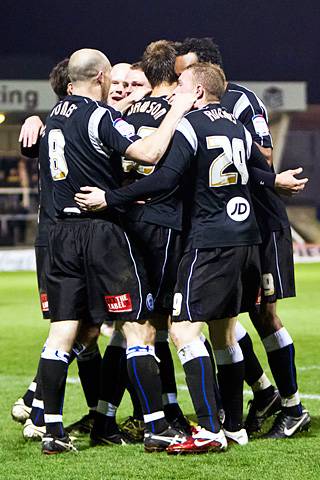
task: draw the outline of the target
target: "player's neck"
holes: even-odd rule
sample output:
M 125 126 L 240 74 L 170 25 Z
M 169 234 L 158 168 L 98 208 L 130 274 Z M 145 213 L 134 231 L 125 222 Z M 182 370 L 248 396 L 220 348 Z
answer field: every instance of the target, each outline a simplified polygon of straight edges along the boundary
M 218 98 L 216 97 L 212 97 L 208 98 L 205 96 L 202 97 L 197 99 L 197 100 L 194 105 L 195 108 L 198 109 L 202 108 L 209 104 L 219 104 L 220 102 Z
M 101 99 L 101 90 L 99 87 L 93 86 L 89 86 L 84 84 L 80 84 L 78 85 L 74 85 L 72 93 L 73 95 L 77 95 L 89 98 L 93 100 L 100 101 Z
M 167 83 L 163 83 L 153 88 L 151 95 L 152 96 L 157 97 L 171 95 L 176 87 L 176 83 L 174 83 L 170 85 Z

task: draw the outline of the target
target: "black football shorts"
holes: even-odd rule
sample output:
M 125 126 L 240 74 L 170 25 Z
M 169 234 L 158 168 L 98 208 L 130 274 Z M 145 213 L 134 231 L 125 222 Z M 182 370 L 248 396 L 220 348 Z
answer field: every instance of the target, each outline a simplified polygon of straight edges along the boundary
M 260 251 L 261 269 L 262 274 L 261 287 L 261 300 L 267 303 L 272 303 L 281 298 L 293 297 L 296 295 L 295 288 L 293 250 L 291 232 L 290 227 L 286 227 L 281 230 L 262 235 L 262 243 L 259 247 Z
M 50 315 L 49 308 L 47 292 L 47 282 L 46 277 L 48 270 L 48 248 L 45 246 L 35 246 L 36 265 L 37 275 L 38 288 L 42 313 L 44 319 L 50 319 Z
M 192 249 L 184 254 L 178 269 L 178 275 L 173 304 L 173 321 L 208 321 L 236 316 L 240 313 L 248 311 L 256 302 L 260 286 L 260 270 L 259 251 L 257 246 L 238 246 L 207 249 Z
M 125 224 L 125 228 L 130 238 L 134 241 L 143 257 L 149 283 L 154 299 L 154 312 L 166 314 L 171 314 L 172 310 L 174 289 L 177 277 L 178 266 L 181 259 L 181 234 L 180 232 L 167 227 L 151 224 L 144 222 L 135 222 L 127 220 Z
M 85 320 L 93 324 L 99 324 L 106 320 L 113 321 L 128 321 L 141 320 L 150 317 L 150 313 L 153 309 L 153 297 L 149 289 L 142 259 L 137 250 L 121 227 L 114 223 L 102 219 L 70 218 L 58 221 L 49 234 L 50 265 L 47 277 L 48 291 L 48 297 L 52 321 L 69 320 Z

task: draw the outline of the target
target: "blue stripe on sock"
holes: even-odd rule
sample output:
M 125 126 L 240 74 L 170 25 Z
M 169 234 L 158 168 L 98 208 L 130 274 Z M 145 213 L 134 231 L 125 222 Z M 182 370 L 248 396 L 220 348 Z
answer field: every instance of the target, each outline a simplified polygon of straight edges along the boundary
M 293 389 L 295 390 L 294 394 L 296 392 L 297 388 L 297 385 L 294 373 L 294 368 L 293 351 L 293 344 L 289 345 L 290 369 L 291 378 Z
M 39 424 L 38 423 L 38 421 L 41 414 L 41 413 L 45 412 L 43 410 L 37 407 L 35 407 L 37 414 L 36 412 L 35 425 Z
M 129 360 L 129 361 L 132 360 L 134 374 L 139 388 L 142 394 L 143 398 L 145 402 L 146 408 L 149 415 L 151 413 L 147 397 L 140 382 L 137 372 L 136 365 L 136 358 L 134 357 Z M 155 429 L 154 426 L 154 422 L 150 422 L 151 424 L 151 429 L 154 434 Z
M 212 416 L 212 411 L 210 406 L 206 395 L 204 371 L 204 366 L 202 357 L 199 357 L 199 359 L 201 367 L 201 380 L 202 390 L 205 402 L 206 405 L 208 410 L 210 422 L 211 427 L 213 432 L 215 431 L 215 428 Z

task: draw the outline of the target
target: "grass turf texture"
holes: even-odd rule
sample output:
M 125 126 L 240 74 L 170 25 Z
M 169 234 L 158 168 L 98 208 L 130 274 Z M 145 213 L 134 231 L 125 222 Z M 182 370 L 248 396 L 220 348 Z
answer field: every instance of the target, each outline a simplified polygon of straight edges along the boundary
M 84 437 L 78 443 L 79 453 L 54 456 L 40 455 L 39 443 L 26 443 L 22 437 L 20 424 L 11 421 L 10 410 L 15 400 L 24 393 L 35 372 L 40 350 L 46 336 L 47 323 L 40 318 L 35 273 L 0 273 L 0 479 L 46 479 L 50 480 L 73 479 L 161 479 L 259 479 L 320 479 L 320 384 L 319 380 L 320 362 L 319 350 L 320 340 L 319 318 L 320 304 L 319 287 L 320 263 L 296 266 L 296 274 L 298 298 L 279 301 L 279 314 L 295 341 L 300 393 L 319 396 L 316 398 L 306 398 L 302 401 L 312 414 L 312 429 L 292 439 L 282 441 L 254 440 L 244 447 L 234 446 L 225 453 L 183 457 L 170 457 L 165 454 L 145 454 L 141 445 L 122 447 L 90 447 L 88 439 Z M 68 383 L 65 404 L 65 424 L 75 421 L 86 412 L 86 405 L 79 383 Z M 186 414 L 193 414 L 191 402 L 185 386 L 183 373 L 175 355 L 180 402 Z M 260 358 L 269 373 L 263 349 L 247 318 L 243 316 L 242 320 L 252 335 Z M 122 419 L 131 413 L 130 402 L 126 396 L 118 412 L 118 420 Z M 71 365 L 69 377 L 77 378 L 76 365 Z M 102 351 L 107 343 L 103 337 L 100 343 Z M 246 393 L 245 400 L 251 398 Z

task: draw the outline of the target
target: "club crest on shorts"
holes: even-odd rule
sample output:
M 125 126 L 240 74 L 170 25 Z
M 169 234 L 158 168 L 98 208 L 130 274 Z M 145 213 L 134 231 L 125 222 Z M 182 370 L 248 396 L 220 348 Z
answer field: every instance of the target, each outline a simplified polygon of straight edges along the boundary
M 153 311 L 154 309 L 154 301 L 152 293 L 148 293 L 148 295 L 146 297 L 146 306 L 149 311 Z
M 131 312 L 132 310 L 132 302 L 131 297 L 129 293 L 125 293 L 127 294 L 114 295 L 108 296 L 107 295 L 104 297 L 106 302 L 107 310 L 112 313 L 118 313 Z
M 42 312 L 48 312 L 49 310 L 49 306 L 48 302 L 47 295 L 46 293 L 41 293 L 40 295 L 40 299 Z
M 250 213 L 250 205 L 248 201 L 244 198 L 242 197 L 234 197 L 228 201 L 227 206 L 227 208 L 226 206 L 228 216 L 233 220 L 237 222 L 241 222 L 247 219 Z

